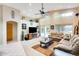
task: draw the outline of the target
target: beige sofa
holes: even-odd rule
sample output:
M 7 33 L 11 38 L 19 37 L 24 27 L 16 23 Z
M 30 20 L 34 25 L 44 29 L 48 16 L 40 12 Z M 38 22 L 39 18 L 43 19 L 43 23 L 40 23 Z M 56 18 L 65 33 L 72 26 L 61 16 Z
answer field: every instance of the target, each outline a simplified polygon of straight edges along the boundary
M 52 32 L 51 35 L 51 39 L 52 37 L 53 41 L 59 41 L 63 38 L 64 34 L 59 32 Z
M 63 39 L 59 42 L 59 44 L 68 45 L 68 46 L 71 45 L 74 40 L 74 39 L 78 37 L 78 35 L 74 35 L 69 39 L 71 40 L 67 40 Z
M 62 39 L 59 43 L 55 48 L 59 48 L 57 49 L 62 50 L 75 55 L 79 55 L 79 36 L 78 35 L 74 35 L 69 41 Z

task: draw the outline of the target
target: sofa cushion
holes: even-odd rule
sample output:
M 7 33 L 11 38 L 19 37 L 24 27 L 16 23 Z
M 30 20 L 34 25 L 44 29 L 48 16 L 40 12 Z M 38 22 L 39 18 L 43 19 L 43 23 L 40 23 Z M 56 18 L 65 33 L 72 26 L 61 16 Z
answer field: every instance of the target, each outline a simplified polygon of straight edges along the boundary
M 75 43 L 79 41 L 79 37 L 77 37 L 72 41 L 71 46 L 73 47 Z
M 71 51 L 71 46 L 64 45 L 62 44 L 58 44 L 56 47 L 56 48 L 61 49 L 67 51 Z
M 70 45 L 69 41 L 63 39 L 58 43 L 61 44 L 69 46 Z
M 73 35 L 71 39 L 70 40 L 71 45 L 73 41 L 73 40 L 79 36 L 77 35 Z
M 62 39 L 59 43 L 59 44 L 63 44 L 69 46 L 69 45 L 73 45 L 74 43 L 74 39 L 77 40 L 75 38 L 79 37 L 77 36 L 79 35 L 76 35 L 72 36 L 72 37 L 69 41 L 64 39 Z
M 79 57 L 79 41 L 77 41 L 72 48 L 72 52 L 71 53 L 75 55 L 78 55 Z

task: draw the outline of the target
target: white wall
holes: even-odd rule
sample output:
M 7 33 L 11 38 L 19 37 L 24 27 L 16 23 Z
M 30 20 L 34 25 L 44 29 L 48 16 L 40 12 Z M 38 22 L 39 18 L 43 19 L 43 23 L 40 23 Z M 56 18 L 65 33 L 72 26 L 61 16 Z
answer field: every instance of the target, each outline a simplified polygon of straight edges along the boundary
M 20 11 L 12 8 L 11 7 L 3 6 L 3 43 L 2 41 L 3 45 L 6 45 L 7 43 L 7 37 L 6 33 L 7 35 L 6 28 L 7 28 L 6 25 L 8 21 L 12 21 L 17 22 L 17 36 L 18 34 L 17 38 L 18 42 L 20 40 L 21 32 L 20 33 L 21 29 L 20 30 L 21 23 L 20 25 L 21 21 L 20 19 L 21 19 L 20 15 Z M 11 17 L 11 11 L 14 10 L 15 14 L 15 18 L 13 20 Z
M 27 25 L 27 29 L 23 31 L 25 31 L 25 35 L 26 34 L 30 31 L 28 31 L 28 27 L 36 27 L 38 24 L 34 22 L 33 21 L 33 25 L 30 25 L 30 22 L 25 20 L 21 20 L 21 16 L 20 11 L 10 7 L 2 5 L 4 6 L 1 7 L 0 5 L 0 17 L 2 17 L 0 20 L 0 44 L 5 45 L 7 44 L 7 29 L 6 31 L 7 27 L 7 23 L 8 21 L 12 21 L 17 22 L 17 35 L 16 34 L 15 37 L 17 36 L 17 40 L 18 41 L 22 40 L 21 39 L 22 27 L 22 23 L 26 23 Z M 12 19 L 11 14 L 12 9 L 15 13 L 15 18 L 13 18 Z M 15 24 L 14 26 L 16 26 Z M 16 38 L 13 38 L 15 39 L 16 39 Z M 16 32 L 16 31 L 15 30 L 15 32 Z
M 0 46 L 2 44 L 3 34 L 3 21 L 2 18 L 3 20 L 2 15 L 2 6 L 0 4 Z
M 25 23 L 27 27 L 27 29 L 21 31 L 24 31 L 24 34 L 28 34 L 29 32 L 29 27 L 37 27 L 39 24 L 35 22 L 32 22 L 32 26 L 29 20 L 22 20 L 22 23 L 20 24 Z
M 51 18 L 52 17 L 48 16 L 47 17 L 40 19 L 39 24 L 40 22 L 40 26 L 46 25 L 50 25 L 51 23 Z

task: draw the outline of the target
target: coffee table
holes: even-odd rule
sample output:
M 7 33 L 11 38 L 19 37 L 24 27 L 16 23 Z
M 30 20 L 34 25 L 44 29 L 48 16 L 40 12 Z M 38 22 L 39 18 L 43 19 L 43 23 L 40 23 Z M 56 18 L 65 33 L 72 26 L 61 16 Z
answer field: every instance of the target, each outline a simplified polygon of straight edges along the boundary
M 46 42 L 40 41 L 40 46 L 44 48 L 48 48 L 53 42 L 52 41 L 48 41 Z
M 44 38 L 44 39 L 40 41 L 40 46 L 44 48 L 48 48 L 53 42 L 51 38 L 50 37 L 48 38 Z

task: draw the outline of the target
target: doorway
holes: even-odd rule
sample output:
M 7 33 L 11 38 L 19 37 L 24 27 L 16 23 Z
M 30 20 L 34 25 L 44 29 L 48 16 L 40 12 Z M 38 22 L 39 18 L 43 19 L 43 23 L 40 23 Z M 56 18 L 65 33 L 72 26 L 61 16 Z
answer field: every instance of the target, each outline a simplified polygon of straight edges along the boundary
M 12 21 L 8 21 L 7 24 L 7 43 L 15 41 L 17 41 L 17 22 Z

